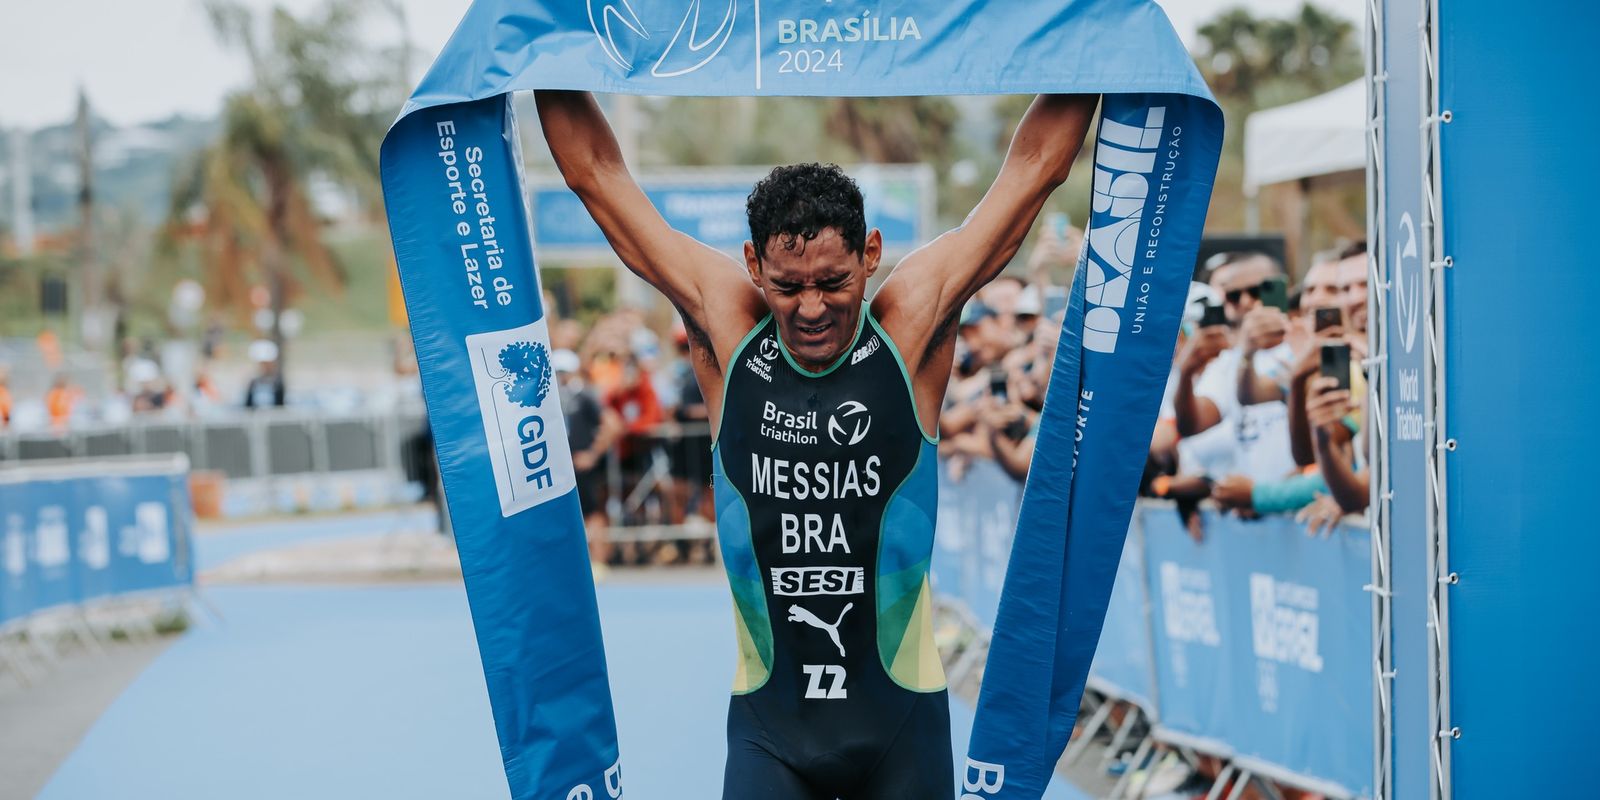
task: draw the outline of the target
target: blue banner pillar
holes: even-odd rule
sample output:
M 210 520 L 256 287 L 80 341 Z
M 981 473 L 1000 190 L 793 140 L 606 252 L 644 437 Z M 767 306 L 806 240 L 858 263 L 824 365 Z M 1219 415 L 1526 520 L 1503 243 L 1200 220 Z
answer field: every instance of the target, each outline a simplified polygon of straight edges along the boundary
M 1458 798 L 1577 797 L 1595 793 L 1585 772 L 1600 696 L 1593 688 L 1593 657 L 1600 646 L 1593 619 L 1600 587 L 1584 570 L 1600 558 L 1591 498 L 1593 465 L 1600 443 L 1593 417 L 1600 376 L 1592 314 L 1600 304 L 1600 274 L 1595 268 L 1592 135 L 1599 116 L 1589 82 L 1600 70 L 1593 4 L 1572 2 L 1520 7 L 1479 0 L 1437 3 L 1440 227 L 1436 250 L 1444 285 L 1442 324 L 1444 430 L 1448 537 L 1440 569 L 1448 605 L 1443 634 L 1449 729 L 1446 795 Z

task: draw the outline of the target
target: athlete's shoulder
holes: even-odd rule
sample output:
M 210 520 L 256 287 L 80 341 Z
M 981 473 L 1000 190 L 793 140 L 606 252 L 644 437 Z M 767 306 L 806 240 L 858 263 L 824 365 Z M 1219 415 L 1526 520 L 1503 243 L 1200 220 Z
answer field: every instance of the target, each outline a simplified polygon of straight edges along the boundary
M 937 346 L 938 330 L 941 324 L 936 304 L 930 303 L 913 288 L 910 281 L 896 279 L 892 276 L 873 298 L 869 306 L 871 315 L 885 335 L 894 342 L 899 352 L 914 371 L 921 362 L 924 351 Z

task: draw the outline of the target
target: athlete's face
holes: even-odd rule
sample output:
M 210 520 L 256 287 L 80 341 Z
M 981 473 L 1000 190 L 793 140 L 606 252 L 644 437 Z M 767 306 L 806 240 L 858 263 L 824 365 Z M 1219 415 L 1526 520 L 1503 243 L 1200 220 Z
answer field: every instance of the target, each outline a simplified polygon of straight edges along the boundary
M 851 253 L 837 229 L 826 228 L 814 240 L 797 239 L 792 249 L 786 248 L 782 236 L 773 236 L 766 244 L 764 256 L 758 259 L 753 243 L 744 245 L 747 267 L 773 313 L 784 344 L 799 365 L 816 371 L 834 362 L 853 342 L 869 277 L 877 270 L 881 255 L 881 235 L 877 229 L 869 230 L 862 253 Z

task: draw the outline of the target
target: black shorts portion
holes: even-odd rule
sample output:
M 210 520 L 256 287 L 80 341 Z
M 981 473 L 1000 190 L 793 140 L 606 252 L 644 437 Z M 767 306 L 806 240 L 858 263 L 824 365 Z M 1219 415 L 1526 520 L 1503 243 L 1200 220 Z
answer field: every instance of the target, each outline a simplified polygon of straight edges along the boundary
M 818 731 L 809 737 L 814 744 L 812 752 L 781 752 L 763 726 L 752 704 L 743 696 L 731 697 L 728 720 L 728 748 L 723 795 L 724 800 L 943 800 L 953 796 L 955 783 L 947 691 L 919 694 L 894 733 L 873 750 L 851 757 L 830 751 L 821 743 L 831 732 Z M 853 731 L 837 731 L 832 738 L 851 739 Z
M 584 517 L 603 511 L 604 491 L 606 476 L 603 464 L 591 470 L 579 472 L 575 476 L 581 511 Z
M 711 481 L 712 467 L 711 439 L 709 434 L 685 435 L 668 443 L 668 454 L 672 477 L 708 486 Z

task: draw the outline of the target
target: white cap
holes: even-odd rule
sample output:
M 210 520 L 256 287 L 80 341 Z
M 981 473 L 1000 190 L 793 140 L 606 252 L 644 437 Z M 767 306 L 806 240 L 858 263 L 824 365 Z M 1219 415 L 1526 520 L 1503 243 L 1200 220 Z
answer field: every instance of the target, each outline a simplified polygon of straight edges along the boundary
M 265 363 L 276 362 L 278 358 L 278 349 L 275 343 L 269 340 L 259 339 L 252 342 L 248 347 L 248 354 L 251 360 L 257 363 Z
M 1018 316 L 1028 315 L 1038 316 L 1043 312 L 1043 307 L 1039 289 L 1036 285 L 1030 284 L 1022 290 L 1018 296 L 1014 306 L 1014 314 Z
M 1192 281 L 1188 294 L 1182 317 L 1182 321 L 1191 325 L 1197 323 L 1202 319 L 1205 305 L 1219 305 L 1221 300 L 1216 291 L 1206 283 Z
M 550 363 L 554 373 L 575 373 L 580 370 L 581 364 L 579 356 L 571 350 L 561 349 L 555 351 L 551 354 Z
M 160 376 L 160 369 L 154 362 L 147 359 L 137 359 L 130 364 L 128 372 L 130 380 L 135 384 L 141 384 L 157 380 Z

